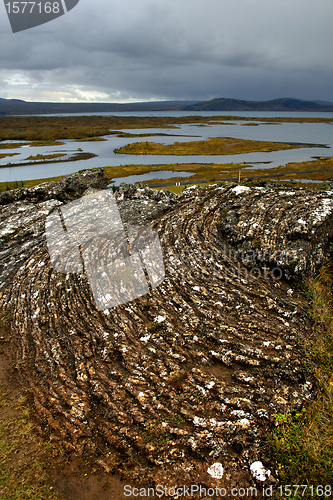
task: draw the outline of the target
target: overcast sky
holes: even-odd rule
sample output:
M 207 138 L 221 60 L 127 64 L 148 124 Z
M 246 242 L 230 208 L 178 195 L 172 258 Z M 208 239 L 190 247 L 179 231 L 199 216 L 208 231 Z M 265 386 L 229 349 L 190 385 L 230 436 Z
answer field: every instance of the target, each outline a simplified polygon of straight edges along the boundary
M 333 0 L 123 0 L 115 2 L 108 0 L 80 0 L 77 6 L 61 17 L 41 26 L 17 33 L 12 33 L 4 4 L 0 4 L 0 97 L 39 101 L 86 101 L 119 102 L 186 99 L 191 100 L 205 100 L 217 97 L 260 100 L 288 97 L 333 101 Z

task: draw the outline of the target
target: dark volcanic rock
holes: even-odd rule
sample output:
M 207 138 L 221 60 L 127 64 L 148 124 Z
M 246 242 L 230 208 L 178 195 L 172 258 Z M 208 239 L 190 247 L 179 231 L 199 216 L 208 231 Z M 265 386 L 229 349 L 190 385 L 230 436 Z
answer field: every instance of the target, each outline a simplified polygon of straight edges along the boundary
M 64 201 L 71 201 L 85 194 L 89 194 L 107 186 L 109 182 L 102 169 L 91 171 L 87 171 L 63 177 L 58 183 L 52 182 L 44 183 L 32 188 L 22 188 L 0 194 L 0 206 L 2 201 L 3 205 L 0 215 L 0 290 L 8 285 L 12 277 L 21 266 L 31 257 L 31 253 L 45 240 L 44 233 L 44 222 L 47 216 L 56 208 L 62 205 Z M 152 219 L 163 213 L 171 207 L 177 197 L 171 192 L 164 190 L 156 191 L 143 184 L 137 184 L 136 187 L 123 183 L 116 193 L 116 197 L 123 223 L 135 225 L 145 225 Z M 15 200 L 9 203 L 10 199 Z
M 138 183 L 135 185 L 129 185 L 123 182 L 115 194 L 122 220 L 124 224 L 139 225 L 144 225 L 161 214 L 172 207 L 178 196 L 173 193 L 164 189 L 160 191 L 153 190 L 143 183 Z
M 326 260 L 330 251 L 330 244 L 333 232 L 332 216 L 333 206 L 333 198 L 329 191 L 308 191 L 304 189 L 279 189 L 258 187 L 253 189 L 243 186 L 236 186 L 229 190 L 228 201 L 224 203 L 225 211 L 221 220 L 221 232 L 232 246 L 237 257 L 243 264 L 253 267 L 255 263 L 261 266 L 265 264 L 271 268 L 279 267 L 287 278 L 295 276 L 313 275 Z M 234 201 L 230 203 L 231 196 L 234 196 Z
M 62 177 L 59 182 L 46 182 L 31 188 L 20 188 L 0 194 L 0 208 L 2 204 L 0 216 L 0 290 L 8 285 L 12 277 L 21 266 L 31 257 L 31 253 L 44 241 L 44 222 L 47 215 L 64 202 L 73 200 L 81 196 L 89 189 L 104 189 L 109 182 L 102 169 L 93 169 Z
M 98 169 L 87 170 L 62 177 L 58 182 L 51 181 L 43 183 L 31 188 L 20 188 L 13 190 L 0 193 L 0 205 L 7 205 L 14 202 L 23 200 L 27 201 L 38 202 L 49 200 L 58 200 L 62 202 L 67 202 L 76 199 L 84 194 L 88 188 L 103 189 L 110 183 L 102 168 Z
M 100 465 L 109 471 L 120 471 L 133 479 L 153 480 L 160 484 L 215 484 L 207 472 L 208 465 L 221 462 L 226 472 L 219 484 L 250 484 L 249 464 L 258 459 L 271 469 L 275 465 L 259 446 L 275 424 L 274 415 L 299 409 L 315 394 L 315 381 L 304 366 L 297 342 L 312 332 L 305 298 L 286 281 L 274 279 L 271 270 L 274 266 L 288 277 L 294 274 L 303 277 L 314 273 L 327 258 L 333 229 L 333 192 L 247 188 L 234 185 L 204 189 L 188 189 L 180 196 L 155 192 L 143 185 L 137 187 L 122 185 L 116 196 L 122 219 L 129 224 L 149 223 L 158 232 L 163 250 L 166 276 L 162 284 L 148 294 L 131 302 L 103 312 L 97 310 L 85 275 L 56 273 L 52 268 L 43 232 L 43 219 L 62 202 L 57 199 L 33 204 L 24 200 L 4 207 L 0 227 L 6 253 L 1 278 L 4 285 L 0 305 L 13 310 L 12 330 L 17 370 L 32 396 L 38 430 L 73 451 L 93 454 Z M 14 257 L 9 261 L 10 248 Z

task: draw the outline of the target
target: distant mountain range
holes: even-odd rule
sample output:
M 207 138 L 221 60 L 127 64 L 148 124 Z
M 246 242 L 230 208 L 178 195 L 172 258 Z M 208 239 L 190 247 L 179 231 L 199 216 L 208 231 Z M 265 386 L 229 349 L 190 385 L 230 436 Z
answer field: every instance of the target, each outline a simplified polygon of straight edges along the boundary
M 249 101 L 233 99 L 218 98 L 212 100 L 185 106 L 182 110 L 187 111 L 325 111 L 329 111 L 333 112 L 333 103 L 322 101 L 307 101 L 290 98 L 283 98 L 267 101 Z
M 4 99 L 0 98 L 0 115 L 25 115 L 48 114 L 75 113 L 89 113 L 116 112 L 155 111 L 251 111 L 289 111 L 322 112 L 333 112 L 333 103 L 325 101 L 308 101 L 290 98 L 283 98 L 266 101 L 251 101 L 222 98 L 218 98 L 203 102 L 193 101 L 163 101 L 131 103 L 127 104 L 109 103 L 59 103 L 37 102 L 27 102 L 22 100 L 12 99 Z
M 199 101 L 168 101 L 142 102 L 125 104 L 113 103 L 60 103 L 38 102 L 30 102 L 14 99 L 0 99 L 0 114 L 5 115 L 22 115 L 51 114 L 74 113 L 89 113 L 116 112 L 156 111 L 180 110 L 185 106 L 191 105 Z

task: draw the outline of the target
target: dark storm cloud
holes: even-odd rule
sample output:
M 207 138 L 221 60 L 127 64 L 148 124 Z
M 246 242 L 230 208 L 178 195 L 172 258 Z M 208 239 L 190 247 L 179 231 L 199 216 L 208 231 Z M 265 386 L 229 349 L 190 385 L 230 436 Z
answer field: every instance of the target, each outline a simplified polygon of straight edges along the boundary
M 11 33 L 4 7 L 0 27 L 1 58 L 0 97 L 12 97 L 30 100 L 91 100 L 110 101 L 160 99 L 204 99 L 212 97 L 234 97 L 248 99 L 264 99 L 287 96 L 333 100 L 332 36 L 333 3 L 329 0 L 283 0 L 272 2 L 265 0 L 199 0 L 143 0 L 139 2 L 132 0 L 112 3 L 108 0 L 81 1 L 71 12 L 45 25 L 15 34 Z

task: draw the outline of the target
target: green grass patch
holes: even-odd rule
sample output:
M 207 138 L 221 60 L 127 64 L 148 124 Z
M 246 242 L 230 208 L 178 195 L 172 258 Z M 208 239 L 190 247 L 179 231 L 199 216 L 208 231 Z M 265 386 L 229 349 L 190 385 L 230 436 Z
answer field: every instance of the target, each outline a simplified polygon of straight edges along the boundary
M 41 147 L 48 146 L 56 146 L 63 145 L 66 143 L 55 140 L 37 140 L 39 141 L 28 142 L 30 143 L 25 142 L 19 143 L 4 143 L 0 144 L 0 149 L 15 149 L 20 148 L 23 146 Z
M 63 467 L 65 463 L 65 452 L 60 448 L 54 449 L 50 442 L 40 440 L 36 435 L 33 429 L 32 420 L 29 406 L 20 388 L 12 383 L 7 382 L 5 387 L 0 383 L 0 499 L 5 500 L 58 500 L 58 496 L 48 484 L 49 478 L 47 472 L 51 464 L 59 468 Z M 10 309 L 0 310 L 0 336 L 4 335 L 7 340 L 10 336 L 9 326 L 12 320 L 12 313 Z M 6 370 L 8 362 L 1 353 L 2 370 Z
M 252 152 L 268 152 L 280 150 L 294 149 L 302 146 L 280 143 L 248 140 L 228 138 L 210 138 L 206 140 L 176 143 L 169 145 L 161 143 L 146 142 L 132 143 L 120 148 L 114 150 L 115 153 L 124 154 L 164 155 L 225 155 L 244 154 Z
M 10 182 L 11 181 L 0 183 L 0 192 L 6 191 L 23 187 L 33 187 L 42 183 L 45 182 L 55 181 L 55 182 L 59 181 L 62 176 L 56 176 L 58 177 L 53 177 L 42 179 L 14 181 Z
M 167 170 L 176 173 L 172 179 L 158 179 L 158 182 L 165 183 L 176 181 L 184 181 L 184 177 L 177 177 L 177 172 L 184 171 L 195 174 L 190 178 L 191 182 L 198 180 L 207 180 L 208 181 L 214 179 L 218 180 L 220 176 L 227 176 L 231 174 L 238 178 L 238 172 L 249 167 L 250 165 L 231 163 L 216 163 L 208 164 L 192 163 L 190 164 L 176 163 L 161 165 L 147 165 L 143 164 L 139 165 L 122 165 L 118 167 L 104 167 L 104 172 L 110 179 L 135 175 L 141 175 L 141 174 L 163 170 Z M 155 180 L 145 181 L 148 183 L 152 183 L 156 182 L 156 178 Z
M 11 157 L 15 155 L 17 155 L 20 153 L 3 153 L 1 154 L 0 155 L 0 159 L 6 158 L 7 157 Z
M 308 187 L 312 189 L 319 189 L 326 186 L 323 184 L 308 184 L 297 182 L 298 179 L 304 179 L 322 181 L 323 183 L 333 181 L 333 157 L 322 157 L 312 161 L 293 163 L 289 163 L 285 166 L 281 166 L 267 170 L 268 169 L 260 169 L 252 170 L 251 175 L 257 175 L 264 176 L 269 174 L 271 178 L 279 181 L 283 181 L 287 179 L 292 179 L 294 187 Z
M 21 142 L 23 143 L 0 143 L 0 149 L 14 149 L 21 148 L 23 146 L 29 145 L 25 142 Z
M 266 180 L 275 179 L 281 183 L 286 179 L 294 178 L 293 183 L 287 183 L 294 187 L 307 187 L 313 189 L 321 189 L 326 184 L 311 184 L 297 183 L 297 178 L 301 179 L 320 180 L 324 183 L 331 181 L 333 182 L 333 157 L 324 157 L 311 162 L 289 163 L 288 165 L 269 169 L 260 169 L 252 170 L 252 165 L 232 163 L 212 163 L 208 164 L 192 163 L 173 163 L 162 165 L 147 165 L 143 164 L 137 165 L 123 165 L 114 167 L 108 166 L 104 167 L 104 171 L 110 180 L 117 178 L 143 174 L 156 171 L 165 170 L 173 171 L 175 175 L 169 179 L 158 179 L 145 181 L 147 184 L 177 182 L 184 182 L 185 178 L 177 176 L 177 172 L 182 171 L 190 172 L 194 174 L 188 180 L 189 185 L 203 179 L 209 184 L 225 179 L 236 181 L 238 180 L 239 170 L 243 181 L 249 185 L 254 184 L 260 179 L 254 179 L 247 182 L 246 179 L 254 176 Z M 47 181 L 58 181 L 62 176 L 41 179 L 6 182 L 0 183 L 0 192 L 19 187 L 31 187 Z M 167 187 L 174 192 L 179 193 L 184 189 L 184 186 Z
M 49 160 L 61 157 L 66 156 L 66 153 L 55 153 L 53 154 L 48 154 L 44 155 L 40 154 L 34 155 L 28 157 L 27 160 Z
M 327 183 L 323 181 L 323 182 L 319 183 L 315 183 L 300 181 L 300 180 L 296 178 L 293 180 L 287 179 L 281 178 L 277 179 L 275 183 L 277 187 L 281 186 L 285 187 L 294 188 L 319 189 L 318 190 L 326 189 L 327 187 Z
M 301 162 L 293 163 L 289 163 L 285 166 L 277 167 L 273 169 L 269 169 L 269 172 L 266 169 L 266 173 L 274 173 L 288 175 L 288 172 L 295 172 L 301 174 L 303 179 L 320 180 L 326 181 L 333 178 L 333 157 L 322 157 L 312 161 Z M 261 172 L 264 170 L 257 170 L 254 172 Z
M 328 485 L 333 483 L 333 293 L 333 278 L 332 267 L 324 266 L 316 278 L 303 285 L 311 301 L 309 314 L 314 323 L 312 336 L 300 340 L 301 346 L 304 353 L 304 361 L 309 369 L 316 377 L 318 381 L 319 391 L 317 398 L 301 411 L 287 415 L 277 415 L 276 419 L 278 426 L 276 431 L 270 436 L 269 441 L 272 445 L 279 465 L 280 477 L 283 484 Z M 302 498 L 296 495 L 292 498 Z M 310 489 L 307 496 L 311 496 Z
M 28 415 L 28 411 L 25 405 L 25 401 L 22 396 L 13 401 L 10 394 L 6 393 L 0 386 L 0 448 L 1 452 L 0 457 L 0 490 L 1 498 L 5 500 L 33 500 L 56 499 L 59 497 L 54 494 L 47 484 L 48 478 L 45 471 L 45 460 L 47 454 L 44 446 L 36 443 L 36 439 L 32 431 L 32 427 Z
M 0 310 L 0 328 L 7 328 L 10 323 L 12 319 L 12 314 L 10 310 L 11 309 L 8 309 L 5 311 Z M 0 403 L 1 405 L 1 400 Z
M 4 182 L 0 183 L 0 192 L 7 191 L 19 188 L 24 187 L 24 182 L 22 181 L 7 181 L 9 182 Z
M 55 140 L 37 140 L 39 141 L 34 141 L 29 144 L 30 146 L 35 147 L 54 146 L 64 145 L 66 143 Z
M 4 500 L 55 500 L 59 498 L 57 494 L 50 489 L 46 467 L 51 461 L 59 464 L 62 452 L 54 450 L 49 443 L 39 442 L 33 431 L 28 408 L 24 396 L 12 392 L 7 392 L 0 385 L 0 497 Z

